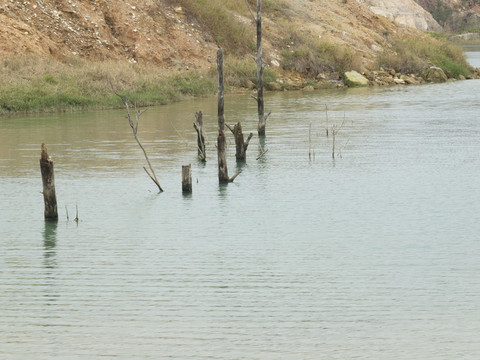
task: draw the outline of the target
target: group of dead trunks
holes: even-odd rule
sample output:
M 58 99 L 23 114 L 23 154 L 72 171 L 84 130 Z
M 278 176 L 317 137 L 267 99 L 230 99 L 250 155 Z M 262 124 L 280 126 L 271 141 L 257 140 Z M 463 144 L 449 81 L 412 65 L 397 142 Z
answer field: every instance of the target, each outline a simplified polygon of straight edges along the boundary
M 225 123 L 224 114 L 224 94 L 223 71 L 223 51 L 220 47 L 217 52 L 218 92 L 218 124 L 219 132 L 217 140 L 218 162 L 218 175 L 220 183 L 225 183 L 232 182 L 240 173 L 236 173 L 233 177 L 229 178 L 226 157 L 226 149 L 225 126 L 233 133 L 236 146 L 236 158 L 238 162 L 246 159 L 246 152 L 253 133 L 250 133 L 247 139 L 245 140 L 240 121 L 233 128 Z M 258 106 L 258 136 L 265 136 L 266 130 L 266 123 L 270 113 L 264 115 L 263 82 L 263 71 L 264 67 L 262 59 L 262 29 L 261 10 L 262 4 L 261 0 L 257 0 L 257 10 L 256 17 L 253 13 L 247 0 L 246 2 L 247 6 L 256 24 L 257 32 L 257 54 L 255 60 L 257 67 L 257 97 L 254 97 Z M 205 152 L 204 148 L 199 148 L 202 146 L 201 139 L 201 133 L 197 128 L 200 126 L 195 125 L 198 135 L 199 155 L 204 158 Z M 199 123 L 199 116 L 201 119 L 201 113 L 197 113 L 197 123 Z
M 225 126 L 233 133 L 236 146 L 236 161 L 244 161 L 246 157 L 246 152 L 253 133 L 250 133 L 245 140 L 240 121 L 232 127 L 225 123 L 224 112 L 224 91 L 223 68 L 223 51 L 220 47 L 217 52 L 218 88 L 218 126 L 219 130 L 217 141 L 218 165 L 218 173 L 219 183 L 226 183 L 233 182 L 240 172 L 229 178 L 226 157 L 226 145 Z M 257 0 L 257 15 L 254 15 L 247 0 L 246 1 L 247 6 L 256 24 L 257 30 L 257 54 L 255 60 L 257 67 L 257 97 L 252 97 L 256 100 L 258 107 L 258 135 L 264 138 L 266 131 L 266 123 L 270 113 L 264 115 L 263 82 L 262 39 L 261 0 Z M 58 214 L 54 179 L 53 162 L 48 154 L 46 145 L 42 144 L 40 164 L 43 184 L 43 192 L 45 208 L 44 215 L 46 220 L 58 220 Z M 137 136 L 139 118 L 142 113 L 134 105 L 135 117 L 135 124 L 132 118 L 129 102 L 126 96 L 115 93 L 122 99 L 127 111 L 127 117 L 135 139 L 142 150 L 149 166 L 150 171 L 144 166 L 145 171 L 157 186 L 160 192 L 163 191 L 145 150 Z M 199 157 L 202 161 L 206 161 L 206 151 L 205 136 L 203 126 L 202 112 L 197 112 L 194 127 L 197 132 L 197 141 Z M 192 184 L 191 165 L 182 166 L 182 192 L 187 193 L 192 193 Z

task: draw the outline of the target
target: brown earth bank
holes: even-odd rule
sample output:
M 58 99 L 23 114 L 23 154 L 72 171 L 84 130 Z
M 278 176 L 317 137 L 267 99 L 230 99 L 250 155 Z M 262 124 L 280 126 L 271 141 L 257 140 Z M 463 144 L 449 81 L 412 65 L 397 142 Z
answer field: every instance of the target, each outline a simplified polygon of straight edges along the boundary
M 163 68 L 186 67 L 197 69 L 208 69 L 214 61 L 217 44 L 208 24 L 203 23 L 183 5 L 186 1 L 138 0 L 56 0 L 22 1 L 6 0 L 0 6 L 0 57 L 30 53 L 44 57 L 52 57 L 59 60 L 70 57 L 80 57 L 91 60 L 116 60 L 154 64 Z M 372 67 L 379 52 L 389 45 L 387 35 L 404 36 L 424 36 L 413 29 L 398 25 L 384 17 L 376 15 L 365 6 L 353 0 L 327 1 L 323 0 L 268 1 L 264 1 L 264 16 L 266 47 L 265 55 L 268 65 L 274 60 L 280 61 L 281 53 L 296 45 L 290 29 L 338 44 L 346 45 L 362 56 L 360 67 Z M 238 0 L 236 6 L 245 9 L 232 17 L 238 22 L 253 28 L 245 34 L 254 43 L 254 25 L 242 0 Z

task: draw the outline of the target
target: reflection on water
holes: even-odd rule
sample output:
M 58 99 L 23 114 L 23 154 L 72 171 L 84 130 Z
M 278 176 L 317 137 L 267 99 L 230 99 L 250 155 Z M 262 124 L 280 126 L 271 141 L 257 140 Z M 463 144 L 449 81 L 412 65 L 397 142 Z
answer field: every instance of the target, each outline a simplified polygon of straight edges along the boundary
M 56 253 L 55 252 L 57 237 L 57 231 L 58 221 L 45 221 L 45 225 L 43 233 L 44 243 L 44 264 L 46 268 L 51 269 L 55 268 L 55 257 Z
M 480 358 L 480 284 L 479 241 L 480 114 L 479 81 L 463 81 L 441 85 L 266 94 L 266 106 L 271 113 L 265 139 L 252 138 L 245 163 L 236 164 L 234 141 L 229 141 L 228 160 L 230 175 L 241 168 L 242 174 L 231 184 L 219 186 L 216 156 L 216 99 L 203 99 L 150 109 L 143 117 L 138 131 L 165 192 L 160 195 L 142 169 L 145 160 L 121 111 L 50 115 L 0 119 L 0 359 L 95 359 L 108 356 L 117 359 L 354 359 L 443 360 Z M 82 219 L 78 226 L 61 215 L 57 223 L 44 222 L 38 159 L 40 143 L 45 142 L 54 161 L 58 209 L 78 203 Z M 257 108 L 247 95 L 226 97 L 226 122 L 242 122 L 245 133 L 256 130 Z M 197 161 L 196 134 L 192 126 L 195 112 L 203 110 L 208 142 L 206 164 Z M 344 146 L 341 158 L 331 159 L 332 137 L 325 137 L 325 103 L 329 109 L 329 124 L 348 122 L 336 139 Z M 184 197 L 181 190 L 181 165 L 192 163 L 193 195 Z M 309 161 L 309 127 L 311 123 L 315 161 Z M 264 148 L 270 151 L 257 161 Z

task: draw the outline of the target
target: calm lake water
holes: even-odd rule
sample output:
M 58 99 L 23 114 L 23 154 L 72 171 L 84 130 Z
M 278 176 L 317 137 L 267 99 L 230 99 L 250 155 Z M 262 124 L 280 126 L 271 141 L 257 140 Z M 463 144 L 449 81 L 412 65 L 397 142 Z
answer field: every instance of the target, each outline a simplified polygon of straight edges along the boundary
M 165 192 L 160 195 L 142 168 L 146 161 L 134 140 L 123 111 L 47 115 L 0 119 L 0 359 L 232 359 L 347 359 L 444 360 L 480 358 L 480 79 L 436 85 L 267 94 L 266 109 L 272 111 L 264 144 L 254 137 L 248 150 L 246 164 L 235 165 L 233 140 L 229 137 L 229 171 L 244 170 L 233 184 L 218 186 L 215 142 L 216 124 L 216 99 L 208 98 L 149 109 L 141 118 L 139 133 Z M 54 161 L 60 220 L 56 223 L 44 222 L 39 162 L 41 142 L 45 142 Z M 247 96 L 226 97 L 226 122 L 242 121 L 245 130 L 256 130 L 256 104 Z M 192 124 L 197 110 L 203 110 L 208 134 L 208 160 L 205 166 L 196 160 L 196 137 Z M 181 195 L 181 165 L 192 163 L 194 183 L 192 196 Z M 332 137 L 325 137 L 327 103 L 329 124 L 344 125 L 337 137 L 337 157 L 331 158 Z M 309 127 L 311 123 L 313 157 L 309 159 Z M 270 149 L 259 161 L 255 160 L 263 148 Z M 77 202 L 80 222 L 73 222 Z M 471 63 L 480 62 L 478 55 L 470 54 Z

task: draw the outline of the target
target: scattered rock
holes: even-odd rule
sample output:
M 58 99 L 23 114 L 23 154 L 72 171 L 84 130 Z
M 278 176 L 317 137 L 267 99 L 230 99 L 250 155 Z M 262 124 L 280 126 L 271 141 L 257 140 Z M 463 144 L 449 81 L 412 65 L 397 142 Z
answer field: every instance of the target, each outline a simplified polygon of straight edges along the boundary
M 433 66 L 427 69 L 426 69 L 423 75 L 424 79 L 429 82 L 439 83 L 446 82 L 448 79 L 446 75 L 442 69 L 438 67 Z
M 246 83 L 246 88 L 250 90 L 252 90 L 256 88 L 256 86 L 251 80 L 247 80 Z
M 266 87 L 268 91 L 269 90 L 276 91 L 281 91 L 283 89 L 282 85 L 277 82 L 269 82 Z
M 280 67 L 280 63 L 276 60 L 272 60 L 271 62 L 272 66 L 276 67 Z
M 369 80 L 359 73 L 355 71 L 349 71 L 351 72 L 347 72 L 344 74 L 345 80 L 345 85 L 349 87 L 361 87 L 368 86 L 369 84 Z
M 185 15 L 185 12 L 183 8 L 181 7 L 175 7 L 174 9 L 175 13 L 176 13 L 183 16 Z

